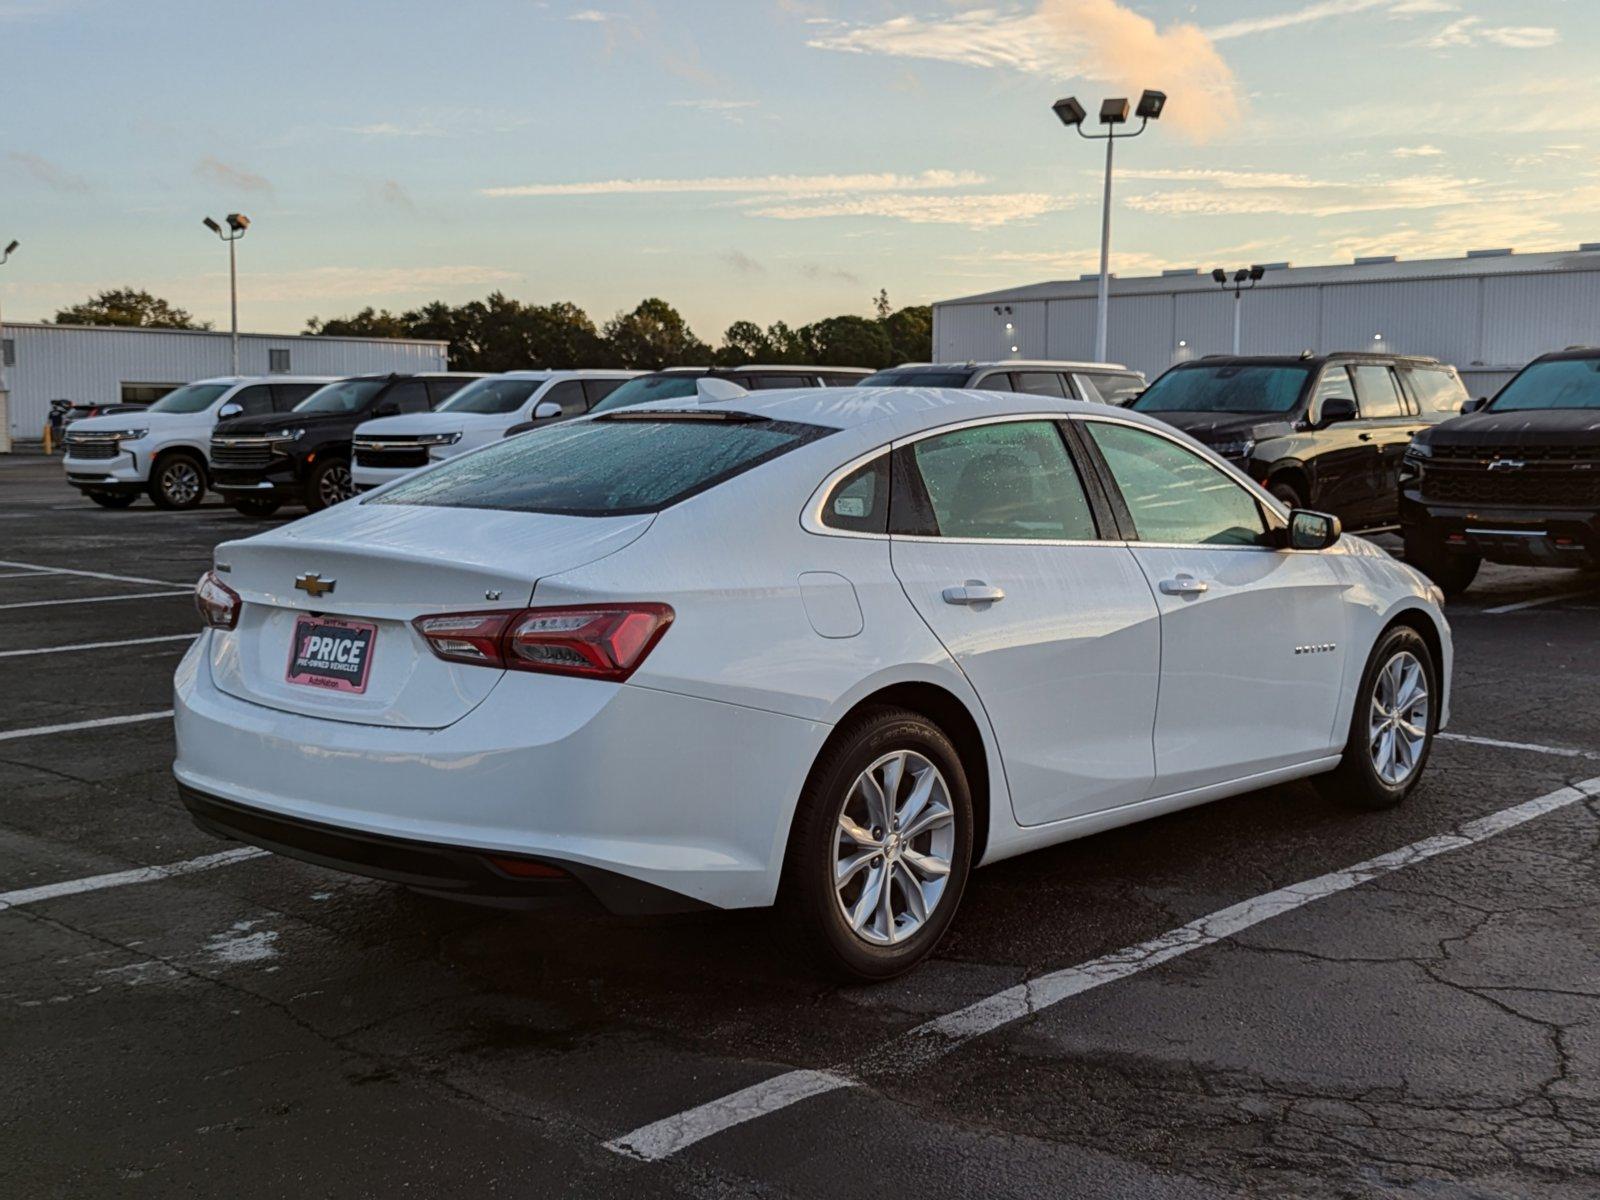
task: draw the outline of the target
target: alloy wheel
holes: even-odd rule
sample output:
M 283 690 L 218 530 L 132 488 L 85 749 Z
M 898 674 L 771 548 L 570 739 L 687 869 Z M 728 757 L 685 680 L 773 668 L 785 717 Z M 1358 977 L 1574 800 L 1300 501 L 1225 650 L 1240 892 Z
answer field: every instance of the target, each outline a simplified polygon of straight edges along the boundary
M 181 507 L 192 504 L 202 491 L 202 481 L 198 469 L 188 460 L 180 459 L 164 467 L 162 472 L 160 484 L 164 497 L 174 506 Z
M 349 468 L 341 464 L 336 464 L 324 472 L 319 483 L 319 498 L 325 506 L 336 504 L 352 497 L 355 493 L 352 475 Z
M 1390 658 L 1377 672 L 1370 704 L 1369 748 L 1374 769 L 1384 784 L 1397 787 L 1407 782 L 1419 767 L 1428 738 L 1430 704 L 1427 674 L 1421 662 L 1410 651 L 1401 651 Z
M 895 945 L 914 935 L 927 921 L 944 896 L 956 847 L 954 811 L 945 779 L 933 762 L 915 751 L 897 751 L 880 757 L 858 776 L 846 796 L 838 818 L 834 844 L 836 898 L 848 926 L 860 939 L 877 946 Z

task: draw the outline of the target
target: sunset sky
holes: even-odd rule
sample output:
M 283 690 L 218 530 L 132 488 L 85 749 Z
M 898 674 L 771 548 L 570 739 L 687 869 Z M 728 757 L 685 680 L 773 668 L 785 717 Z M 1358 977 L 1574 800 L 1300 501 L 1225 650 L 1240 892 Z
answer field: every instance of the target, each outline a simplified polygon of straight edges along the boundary
M 103 286 L 143 286 L 224 327 L 227 316 L 226 251 L 199 222 L 242 209 L 255 223 L 241 245 L 241 322 L 247 330 L 296 331 L 309 316 L 477 297 L 498 288 L 527 301 L 573 300 L 599 320 L 649 294 L 672 300 L 707 340 L 736 318 L 799 323 L 841 311 L 865 312 L 880 286 L 898 306 L 1092 270 L 1097 262 L 1100 151 L 1057 124 L 1050 102 L 1075 91 L 1094 112 L 1101 97 L 1158 87 L 1171 94 L 1166 118 L 1119 151 L 1114 269 L 1125 275 L 1258 261 L 1343 262 L 1358 254 L 1451 255 L 1482 247 L 1557 248 L 1600 239 L 1600 79 L 1592 69 L 1600 6 L 1578 0 L 1068 0 L 986 5 L 829 0 L 608 0 L 367 4 L 159 0 L 0 0 L 0 244 L 18 237 L 23 247 L 0 272 L 4 317 L 35 321 Z

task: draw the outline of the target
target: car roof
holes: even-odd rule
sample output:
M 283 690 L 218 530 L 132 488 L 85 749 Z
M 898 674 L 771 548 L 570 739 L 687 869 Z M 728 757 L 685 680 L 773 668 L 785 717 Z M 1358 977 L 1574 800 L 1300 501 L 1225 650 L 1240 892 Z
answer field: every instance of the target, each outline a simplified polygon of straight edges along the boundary
M 331 382 L 344 378 L 341 376 L 280 373 L 264 375 L 235 375 L 212 377 L 193 380 L 188 384 L 182 386 L 209 385 L 213 384 L 233 386 L 244 384 L 281 382 L 288 383 L 311 382 Z
M 1134 370 L 1120 363 L 1068 360 L 1043 360 L 1009 359 L 1000 360 L 929 363 L 906 363 L 883 370 L 918 372 L 943 372 L 1002 369 L 1064 369 L 1090 371 L 1112 371 L 1134 374 Z
M 834 366 L 820 366 L 808 364 L 742 364 L 737 366 L 677 366 L 664 368 L 648 374 L 661 375 L 734 375 L 745 373 L 768 372 L 786 374 L 812 373 L 849 374 L 864 377 L 872 373 L 869 368 Z
M 1426 356 L 1366 351 L 1333 351 L 1317 354 L 1308 351 L 1295 355 L 1247 355 L 1213 354 L 1174 365 L 1173 370 L 1206 365 L 1233 364 L 1277 365 L 1317 365 L 1336 360 L 1409 363 L 1442 366 L 1441 360 Z

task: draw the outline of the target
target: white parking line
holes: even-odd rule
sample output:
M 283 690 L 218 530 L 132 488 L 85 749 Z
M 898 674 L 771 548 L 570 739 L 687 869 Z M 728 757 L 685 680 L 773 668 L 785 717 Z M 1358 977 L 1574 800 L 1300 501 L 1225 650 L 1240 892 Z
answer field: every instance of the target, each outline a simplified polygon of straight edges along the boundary
M 193 874 L 265 856 L 269 852 L 253 847 L 241 847 L 189 860 L 164 865 L 139 868 L 0 893 L 0 911 L 59 897 Z
M 60 573 L 52 570 L 30 570 L 0 573 L 0 580 L 26 578 L 39 578 Z
M 27 569 L 52 574 L 58 574 L 123 582 L 136 583 L 179 588 L 192 588 L 194 583 L 104 573 L 16 561 L 0 560 L 0 567 Z
M 173 709 L 97 719 L 16 730 L 0 731 L 0 741 L 5 741 L 146 722 L 173 717 Z
M 859 1085 L 861 1077 L 922 1067 L 969 1041 L 1080 994 L 1129 977 L 1317 901 L 1443 853 L 1469 847 L 1539 817 L 1600 795 L 1600 776 L 1463 824 L 1456 832 L 1433 836 L 1345 869 L 1285 887 L 1208 914 L 1147 941 L 1081 964 L 1040 976 L 916 1027 L 838 1071 L 793 1071 L 626 1133 L 605 1144 L 613 1152 L 649 1161 L 664 1159 L 710 1136 L 819 1094 Z
M 1444 732 L 1436 734 L 1439 739 L 1494 748 L 1526 751 L 1560 757 L 1600 760 L 1600 751 L 1566 747 L 1555 747 L 1539 744 L 1518 742 Z
M 156 636 L 141 638 L 73 644 L 40 648 L 0 651 L 0 658 L 50 654 L 180 641 L 192 641 L 199 635 L 192 633 Z
M 1587 589 L 1579 591 L 1564 593 L 1482 609 L 1485 615 L 1496 615 L 1520 611 L 1558 602 L 1600 594 L 1600 589 Z
M 168 591 L 106 596 L 65 598 L 0 604 L 0 610 L 9 610 L 53 606 L 132 600 L 165 597 L 189 596 L 193 594 L 192 589 L 186 589 L 182 591 Z

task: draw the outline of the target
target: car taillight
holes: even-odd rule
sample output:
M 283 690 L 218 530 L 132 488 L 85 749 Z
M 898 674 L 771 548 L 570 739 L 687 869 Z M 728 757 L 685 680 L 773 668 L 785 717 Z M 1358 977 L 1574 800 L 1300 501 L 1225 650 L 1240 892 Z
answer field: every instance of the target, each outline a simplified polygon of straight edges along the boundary
M 579 676 L 618 682 L 625 681 L 648 655 L 675 617 L 671 606 L 658 603 L 627 603 L 525 609 L 512 611 L 445 614 L 417 618 L 413 624 L 436 656 L 449 661 L 536 672 Z
M 195 590 L 195 604 L 204 624 L 212 628 L 231 630 L 236 627 L 242 601 L 239 595 L 216 577 L 215 572 L 207 571 L 197 582 Z

